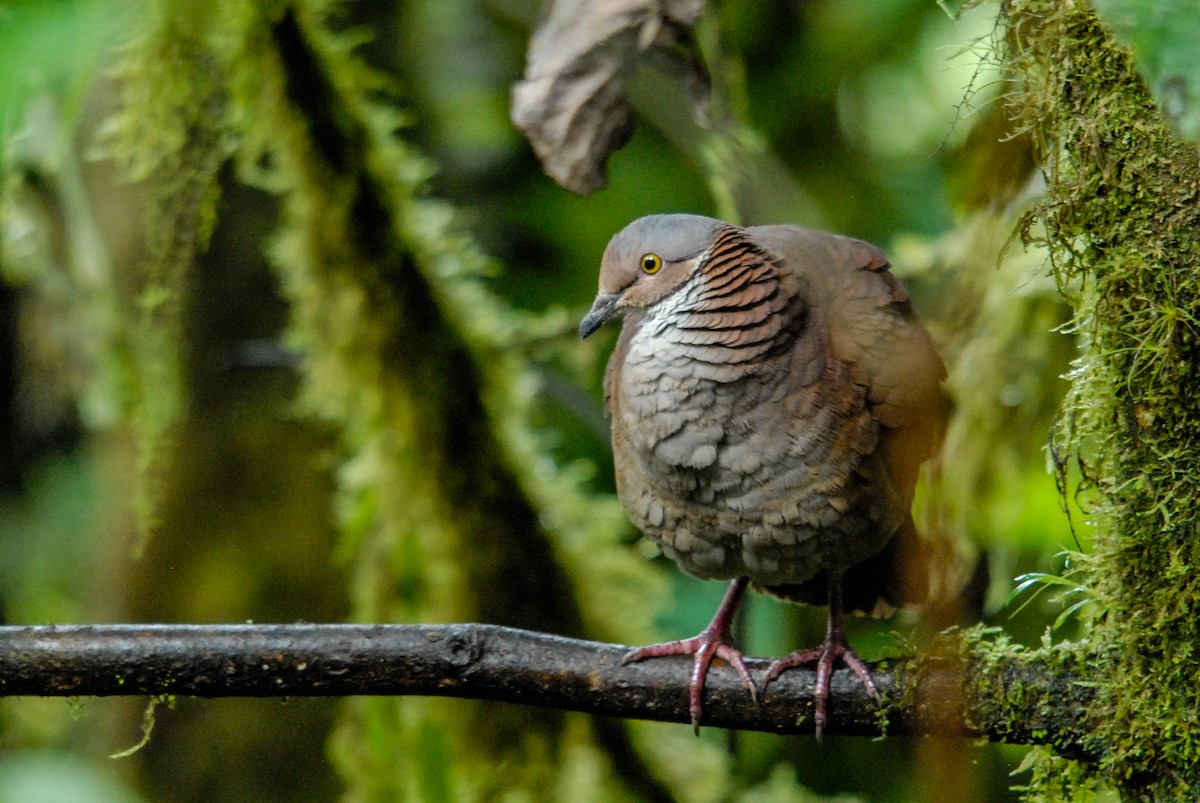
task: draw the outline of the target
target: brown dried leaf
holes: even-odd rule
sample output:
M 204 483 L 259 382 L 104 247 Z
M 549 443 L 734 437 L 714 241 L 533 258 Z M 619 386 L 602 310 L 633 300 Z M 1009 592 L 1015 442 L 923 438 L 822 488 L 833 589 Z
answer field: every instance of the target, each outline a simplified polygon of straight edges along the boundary
M 628 141 L 633 127 L 633 111 L 625 95 L 625 80 L 644 55 L 683 71 L 688 90 L 695 96 L 707 95 L 707 76 L 692 43 L 691 30 L 703 9 L 705 0 L 553 0 L 531 40 L 524 79 L 513 86 L 511 119 L 531 143 L 547 174 L 567 189 L 583 196 L 606 185 L 606 158 Z

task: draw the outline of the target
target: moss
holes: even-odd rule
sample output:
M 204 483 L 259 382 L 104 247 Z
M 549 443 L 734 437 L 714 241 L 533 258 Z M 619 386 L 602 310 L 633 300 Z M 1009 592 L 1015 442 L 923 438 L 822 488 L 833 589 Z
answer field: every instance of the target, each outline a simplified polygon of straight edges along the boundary
M 353 37 L 333 34 L 320 3 L 269 9 L 232 3 L 224 57 L 229 62 L 231 118 L 240 122 L 239 170 L 246 179 L 281 195 L 284 222 L 270 254 L 292 312 L 289 340 L 304 356 L 302 409 L 336 429 L 342 453 L 337 504 L 341 556 L 352 569 L 353 618 L 364 621 L 486 621 L 564 633 L 635 639 L 650 617 L 651 606 L 632 603 L 653 594 L 652 570 L 627 551 L 613 549 L 625 528 L 612 500 L 596 501 L 578 492 L 578 471 L 554 468 L 548 481 L 544 447 L 529 426 L 535 386 L 527 344 L 571 332 L 560 312 L 540 319 L 514 314 L 487 292 L 478 279 L 493 268 L 448 206 L 423 196 L 422 186 L 432 166 L 395 134 L 402 121 L 386 104 L 389 81 L 367 69 L 353 54 Z M 597 736 L 563 713 L 432 699 L 358 699 L 350 701 L 331 750 L 357 799 L 486 798 L 505 792 L 534 795 L 578 769 L 569 762 L 604 763 Z M 614 624 L 606 620 L 607 594 L 628 592 L 624 605 L 645 611 Z M 596 797 L 617 793 L 611 776 L 590 789 Z M 602 738 L 622 743 L 629 738 L 619 727 Z M 619 768 L 621 773 L 646 772 L 636 766 Z
M 214 225 L 219 192 L 218 171 L 226 156 L 222 141 L 223 77 L 219 64 L 212 58 L 203 41 L 203 31 L 181 5 L 150 13 L 145 30 L 127 47 L 115 71 L 120 87 L 120 108 L 109 121 L 103 147 L 145 191 L 146 222 L 143 249 L 127 276 L 117 264 L 112 278 L 116 315 L 122 323 L 112 328 L 111 351 L 119 356 L 122 392 L 137 445 L 137 495 L 134 506 L 140 534 L 137 550 L 142 550 L 155 524 L 172 453 L 174 435 L 185 413 L 186 391 L 184 329 L 193 263 L 206 246 Z
M 992 630 L 980 627 L 964 631 L 959 648 L 965 677 L 966 721 L 978 729 L 1004 741 L 1051 746 L 1058 755 L 1093 762 L 1103 755 L 1108 747 L 1096 735 L 1095 701 L 1098 692 L 1094 683 L 1079 680 L 1094 677 L 1096 668 L 1109 660 L 1105 654 L 1096 652 L 1087 642 L 1052 643 L 1048 636 L 1037 650 L 1024 649 Z
M 979 627 L 948 631 L 929 643 L 920 654 L 897 665 L 905 695 L 895 710 L 916 717 L 918 727 L 935 732 L 959 732 L 963 726 L 994 741 L 1034 745 L 1017 773 L 1030 772 L 1029 784 L 1024 789 L 1032 799 L 1070 800 L 1050 790 L 1057 788 L 1089 789 L 1108 747 L 1104 740 L 1098 685 L 1091 680 L 1112 658 L 1086 642 L 1052 643 L 1048 634 L 1039 648 L 1031 650 L 1013 642 L 997 628 Z
M 529 426 L 536 414 L 537 373 L 529 353 L 573 350 L 561 363 L 580 360 L 572 326 L 561 309 L 542 317 L 514 313 L 486 291 L 479 278 L 494 270 L 450 207 L 424 196 L 433 165 L 396 135 L 404 123 L 393 107 L 391 79 L 370 71 L 354 53 L 359 33 L 334 34 L 336 2 L 229 2 L 219 4 L 152 2 L 117 71 L 122 109 L 113 117 L 106 149 L 144 189 L 148 211 L 143 258 L 131 274 L 114 277 L 113 339 L 103 351 L 119 354 L 126 420 L 138 432 L 143 528 L 152 527 L 172 455 L 173 436 L 190 398 L 184 345 L 192 267 L 213 226 L 220 182 L 240 179 L 278 195 L 283 219 L 269 254 L 291 312 L 289 343 L 303 354 L 300 410 L 337 433 L 337 509 L 341 560 L 350 567 L 354 619 L 362 621 L 488 621 L 611 640 L 646 641 L 661 583 L 652 566 L 618 544 L 629 527 L 615 500 L 581 493 L 585 466 L 554 466 L 543 438 Z M 593 771 L 606 773 L 585 788 L 596 799 L 619 798 L 620 782 L 632 780 L 661 793 L 622 724 L 600 723 L 560 712 L 432 699 L 357 699 L 350 701 L 331 749 L 355 799 L 472 798 L 537 792 Z M 617 767 L 606 751 L 627 757 Z
M 143 711 L 141 727 L 142 735 L 139 741 L 127 748 L 109 755 L 109 759 L 124 759 L 133 756 L 149 744 L 156 722 L 156 708 L 163 703 L 167 703 L 170 708 L 174 708 L 175 700 L 174 695 L 164 694 L 149 698 Z
M 1055 277 L 1075 309 L 1073 325 L 1084 346 L 1071 371 L 1071 386 L 1054 439 L 1059 453 L 1076 456 L 1084 468 L 1081 492 L 1098 527 L 1087 583 L 1104 608 L 1088 638 L 1109 660 L 1100 666 L 1098 737 L 1108 746 L 1099 764 L 1100 774 L 1127 795 L 1157 799 L 1185 799 L 1200 796 L 1200 717 L 1193 703 L 1200 678 L 1199 576 L 1193 571 L 1200 510 L 1193 472 L 1200 456 L 1200 396 L 1188 387 L 1200 367 L 1200 332 L 1193 311 L 1200 308 L 1200 152 L 1172 135 L 1124 50 L 1117 46 L 1086 4 L 1026 0 L 1004 4 L 1008 62 L 1023 81 L 1011 99 L 1035 142 L 1048 184 L 1046 195 L 1024 220 L 1024 237 L 1047 247 Z M 1038 792 L 1047 799 L 1086 787 L 1070 777 L 1041 773 Z

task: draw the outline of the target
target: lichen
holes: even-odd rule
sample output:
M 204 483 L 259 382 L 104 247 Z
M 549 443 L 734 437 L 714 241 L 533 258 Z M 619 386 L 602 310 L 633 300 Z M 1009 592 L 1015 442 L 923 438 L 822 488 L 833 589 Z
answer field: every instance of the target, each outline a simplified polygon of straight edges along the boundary
M 1071 384 L 1054 437 L 1057 453 L 1074 456 L 1084 468 L 1079 492 L 1097 529 L 1086 582 L 1103 606 L 1088 637 L 1095 652 L 1109 657 L 1091 668 L 1099 673 L 1097 737 L 1105 746 L 1098 774 L 1131 798 L 1186 799 L 1200 795 L 1200 716 L 1195 707 L 1195 690 L 1200 684 L 1199 574 L 1194 573 L 1200 506 L 1193 475 L 1200 453 L 1200 396 L 1189 387 L 1200 366 L 1200 331 L 1194 311 L 1200 308 L 1200 152 L 1173 136 L 1130 61 L 1084 2 L 1022 0 L 1002 6 L 1008 63 L 1019 80 L 1009 100 L 1034 140 L 1047 182 L 1045 197 L 1024 220 L 1023 237 L 1046 248 L 1055 277 L 1075 311 L 1073 325 L 1083 344 L 1070 375 Z M 1087 791 L 1089 782 L 1053 761 L 1036 771 L 1031 795 L 1052 800 Z

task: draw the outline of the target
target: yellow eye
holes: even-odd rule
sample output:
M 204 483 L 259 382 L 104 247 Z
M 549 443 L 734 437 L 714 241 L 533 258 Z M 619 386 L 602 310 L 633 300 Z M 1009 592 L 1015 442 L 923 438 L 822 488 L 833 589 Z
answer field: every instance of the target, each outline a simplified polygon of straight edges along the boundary
M 649 274 L 653 274 L 659 271 L 662 266 L 662 260 L 658 255 L 652 253 L 644 255 L 641 259 L 641 268 L 644 273 Z

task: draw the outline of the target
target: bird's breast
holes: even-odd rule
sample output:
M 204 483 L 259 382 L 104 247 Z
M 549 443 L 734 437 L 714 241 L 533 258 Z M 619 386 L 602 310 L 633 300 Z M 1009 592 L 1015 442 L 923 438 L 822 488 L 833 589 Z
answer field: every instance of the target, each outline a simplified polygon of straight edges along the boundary
M 621 393 L 616 412 L 632 444 L 644 458 L 658 464 L 662 470 L 697 471 L 713 469 L 720 451 L 728 441 L 751 385 L 757 381 L 758 366 L 750 361 L 737 359 L 736 348 L 651 319 L 646 321 L 631 341 L 622 368 Z
M 855 475 L 877 443 L 877 425 L 866 408 L 864 389 L 848 381 L 844 366 L 813 353 L 814 366 L 804 366 L 802 349 L 739 360 L 738 345 L 690 342 L 690 334 L 649 319 L 629 341 L 613 406 L 613 424 L 619 494 L 634 523 L 689 573 L 710 578 L 748 574 L 763 583 L 801 582 L 832 563 L 841 563 L 836 544 L 870 523 Z

